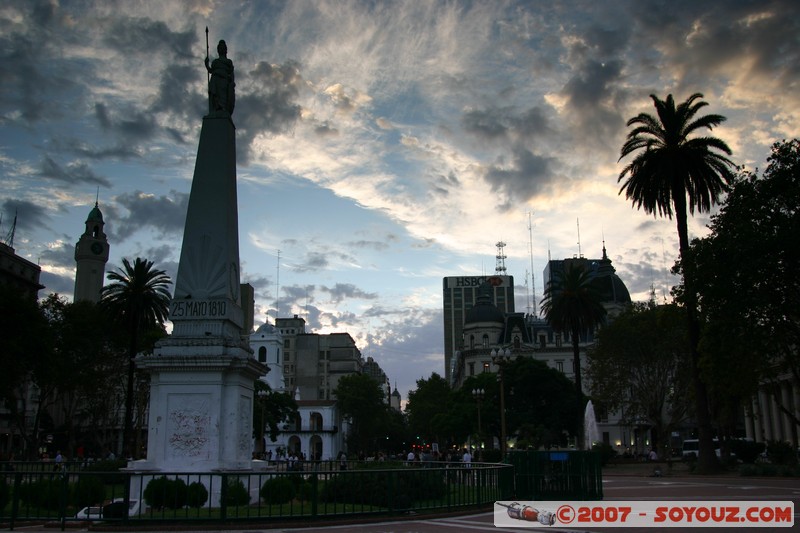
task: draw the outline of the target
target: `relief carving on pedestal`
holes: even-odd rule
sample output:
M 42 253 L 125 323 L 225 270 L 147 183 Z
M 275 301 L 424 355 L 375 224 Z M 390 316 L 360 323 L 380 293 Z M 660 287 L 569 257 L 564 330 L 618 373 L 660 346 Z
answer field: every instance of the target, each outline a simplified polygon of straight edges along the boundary
M 209 394 L 180 394 L 170 396 L 167 425 L 168 445 L 168 456 L 172 458 L 210 458 L 210 427 L 212 423 L 212 418 L 209 412 Z

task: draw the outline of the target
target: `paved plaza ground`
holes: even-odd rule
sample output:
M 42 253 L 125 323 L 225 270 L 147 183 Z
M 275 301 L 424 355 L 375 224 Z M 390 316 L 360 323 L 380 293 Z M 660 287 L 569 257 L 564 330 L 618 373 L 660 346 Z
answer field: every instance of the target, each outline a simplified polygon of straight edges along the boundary
M 665 477 L 651 477 L 652 466 L 638 468 L 610 469 L 613 473 L 604 474 L 604 501 L 644 500 L 687 501 L 697 500 L 754 501 L 758 500 L 777 501 L 793 501 L 795 506 L 794 527 L 790 528 L 768 527 L 764 528 L 694 528 L 687 531 L 733 531 L 778 532 L 800 531 L 800 481 L 796 478 L 760 478 L 731 475 L 716 477 L 681 475 L 672 475 Z M 194 530 L 209 533 L 220 533 L 234 531 L 245 533 L 446 533 L 485 531 L 500 531 L 493 523 L 494 516 L 491 511 L 466 515 L 437 518 L 417 518 L 410 516 L 402 520 L 335 525 L 320 523 L 283 527 L 255 524 L 236 526 L 226 529 Z M 556 531 L 567 532 L 630 533 L 652 533 L 659 530 L 655 528 L 569 528 L 540 526 L 534 527 L 505 528 L 501 531 L 528 532 Z M 41 526 L 33 528 L 19 527 L 14 531 L 43 531 Z M 178 526 L 164 529 L 170 531 L 188 531 Z M 686 531 L 687 529 L 672 528 L 667 531 Z M 106 530 L 119 531 L 124 529 L 114 527 Z M 48 528 L 50 532 L 59 530 Z

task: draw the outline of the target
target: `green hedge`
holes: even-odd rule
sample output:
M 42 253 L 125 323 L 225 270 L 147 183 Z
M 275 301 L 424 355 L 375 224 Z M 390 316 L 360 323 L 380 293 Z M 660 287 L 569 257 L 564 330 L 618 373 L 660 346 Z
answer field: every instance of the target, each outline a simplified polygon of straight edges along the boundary
M 57 510 L 61 508 L 62 504 L 62 492 L 64 488 L 64 479 L 60 476 L 55 476 L 49 480 L 44 478 L 26 483 L 22 483 L 19 487 L 19 499 L 25 505 L 50 510 Z
M 421 470 L 404 471 L 400 470 L 369 472 L 362 474 L 336 474 L 323 486 L 320 496 L 321 502 L 363 504 L 396 509 L 406 509 L 415 501 L 441 498 L 445 496 L 447 487 L 440 472 Z
M 177 509 L 183 508 L 187 503 L 187 485 L 182 479 L 173 479 L 163 476 L 152 480 L 147 485 L 143 494 L 145 502 L 151 507 L 158 509 L 166 508 Z
M 208 491 L 202 483 L 198 482 L 191 482 L 187 488 L 187 506 L 194 508 L 201 508 L 208 500 Z
M 0 514 L 3 511 L 10 501 L 11 489 L 8 483 L 5 479 L 0 478 Z
M 249 504 L 250 498 L 248 491 L 242 481 L 234 478 L 228 480 L 225 494 L 222 503 L 227 506 L 240 506 Z
M 70 502 L 77 508 L 81 508 L 102 503 L 106 497 L 106 493 L 104 481 L 101 477 L 90 475 L 82 475 L 76 483 L 70 484 Z
M 294 482 L 287 476 L 274 477 L 266 481 L 261 487 L 259 493 L 260 498 L 267 504 L 284 504 L 288 503 L 294 499 L 296 492 L 296 487 Z

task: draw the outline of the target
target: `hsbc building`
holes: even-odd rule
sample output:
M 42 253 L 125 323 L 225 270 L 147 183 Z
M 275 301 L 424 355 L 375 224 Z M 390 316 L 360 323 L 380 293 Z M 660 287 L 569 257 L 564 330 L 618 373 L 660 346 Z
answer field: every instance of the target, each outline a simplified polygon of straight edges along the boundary
M 448 277 L 443 278 L 443 311 L 444 333 L 445 378 L 449 384 L 451 380 L 451 366 L 455 353 L 461 347 L 464 318 L 467 311 L 472 308 L 476 301 L 479 287 L 486 281 L 492 288 L 492 303 L 504 313 L 515 313 L 514 302 L 514 285 L 513 276 L 501 275 L 485 275 L 483 276 L 470 276 Z

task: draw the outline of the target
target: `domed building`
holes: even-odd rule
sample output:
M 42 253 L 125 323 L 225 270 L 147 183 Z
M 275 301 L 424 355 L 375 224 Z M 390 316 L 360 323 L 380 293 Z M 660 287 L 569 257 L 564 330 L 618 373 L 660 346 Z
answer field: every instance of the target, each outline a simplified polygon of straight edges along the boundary
M 453 366 L 450 370 L 454 387 L 460 387 L 465 379 L 482 372 L 496 372 L 497 370 L 492 363 L 491 352 L 499 347 L 514 349 L 518 355 L 533 356 L 533 347 L 530 343 L 530 336 L 523 313 L 503 313 L 492 301 L 492 286 L 485 282 L 479 287 L 475 305 L 465 313 L 461 345 L 452 361 Z
M 283 339 L 282 335 L 276 326 L 266 322 L 257 328 L 255 332 L 250 335 L 250 345 L 254 352 L 255 358 L 261 363 L 267 366 L 268 371 L 261 379 L 274 391 L 280 391 L 284 390 L 283 368 L 282 355 Z
M 492 303 L 490 285 L 484 284 L 478 289 L 475 304 L 464 312 L 463 336 L 450 366 L 451 385 L 455 388 L 461 387 L 467 378 L 483 372 L 498 372 L 498 367 L 492 361 L 493 352 L 509 353 L 513 357 L 529 357 L 545 362 L 548 366 L 561 372 L 570 379 L 574 379 L 572 342 L 569 332 L 556 331 L 544 317 L 504 311 Z M 592 284 L 596 288 L 607 311 L 607 320 L 611 320 L 631 304 L 630 294 L 625 284 L 616 273 L 604 244 L 601 259 L 590 259 L 579 257 L 549 261 L 544 272 L 544 280 L 551 280 L 560 272 L 573 267 L 586 269 L 592 277 Z M 623 442 L 630 443 L 636 436 L 613 415 L 599 410 L 599 428 L 601 439 L 613 445 L 619 445 Z M 586 369 L 586 350 L 595 342 L 594 330 L 581 333 L 579 343 L 583 368 Z M 584 391 L 589 390 L 589 385 L 584 381 Z

